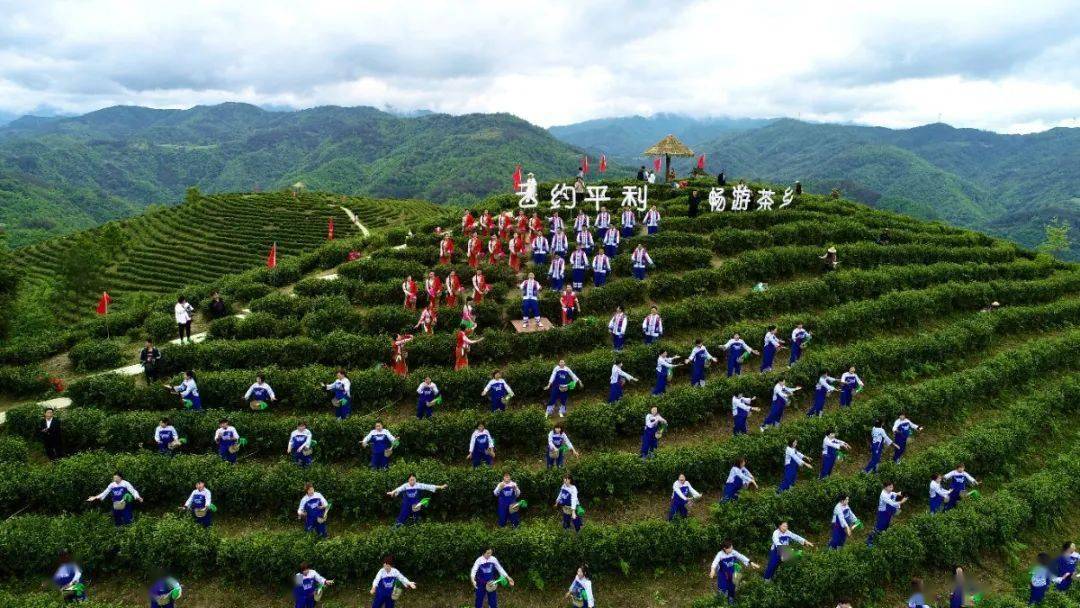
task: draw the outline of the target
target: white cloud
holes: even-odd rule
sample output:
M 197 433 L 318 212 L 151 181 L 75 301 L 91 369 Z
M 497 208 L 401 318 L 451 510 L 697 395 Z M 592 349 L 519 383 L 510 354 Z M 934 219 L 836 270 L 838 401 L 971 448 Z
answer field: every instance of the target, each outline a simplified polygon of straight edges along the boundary
M 768 2 L 747 0 L 648 4 L 629 2 L 441 2 L 257 1 L 157 3 L 111 0 L 0 2 L 0 110 L 18 112 L 44 105 L 78 113 L 120 103 L 172 107 L 233 101 L 304 107 L 323 104 L 388 106 L 450 113 L 508 111 L 544 126 L 606 116 L 667 111 L 698 115 L 785 116 L 905 127 L 941 119 L 956 125 L 1020 132 L 1076 123 L 1080 97 L 1080 4 L 1070 0 L 1031 1 L 1018 11 L 1014 2 L 904 0 L 900 2 Z

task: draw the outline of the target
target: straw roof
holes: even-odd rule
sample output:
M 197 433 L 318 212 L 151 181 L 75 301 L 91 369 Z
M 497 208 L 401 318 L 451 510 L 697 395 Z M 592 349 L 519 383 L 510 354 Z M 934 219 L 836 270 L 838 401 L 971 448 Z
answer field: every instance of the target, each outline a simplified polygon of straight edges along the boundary
M 670 134 L 656 144 L 650 147 L 644 151 L 643 155 L 661 155 L 684 156 L 694 156 L 694 152 L 674 136 Z
M 305 183 L 300 181 L 298 181 L 291 186 L 291 188 L 296 189 L 304 189 L 307 187 Z

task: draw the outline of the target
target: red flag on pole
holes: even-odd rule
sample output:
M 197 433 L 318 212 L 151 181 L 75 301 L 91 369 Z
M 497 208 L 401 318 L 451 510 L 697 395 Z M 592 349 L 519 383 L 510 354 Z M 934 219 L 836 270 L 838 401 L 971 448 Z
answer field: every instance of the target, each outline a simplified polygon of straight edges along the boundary
M 697 164 L 697 168 L 700 170 L 704 170 L 705 168 L 705 155 L 703 154 L 699 156 Z
M 606 172 L 607 168 L 606 156 L 603 154 L 601 154 L 599 168 L 599 172 L 602 173 Z
M 585 175 L 589 173 L 589 164 L 587 155 L 584 155 L 582 159 L 582 171 Z
M 98 302 L 97 306 L 96 311 L 98 315 L 106 315 L 108 311 L 108 307 L 111 302 L 111 298 L 107 292 L 103 292 Z
M 328 221 L 328 240 L 334 240 L 334 221 L 332 217 Z
M 267 260 L 267 267 L 272 269 L 276 267 L 277 263 L 277 258 L 276 241 L 272 246 L 269 253 Z
M 662 159 L 658 157 L 658 158 L 654 159 L 653 165 L 654 167 L 654 171 L 658 173 L 661 169 Z
M 513 191 L 516 192 L 519 190 L 522 179 L 522 169 L 520 164 L 515 166 L 516 167 L 512 177 L 513 187 Z

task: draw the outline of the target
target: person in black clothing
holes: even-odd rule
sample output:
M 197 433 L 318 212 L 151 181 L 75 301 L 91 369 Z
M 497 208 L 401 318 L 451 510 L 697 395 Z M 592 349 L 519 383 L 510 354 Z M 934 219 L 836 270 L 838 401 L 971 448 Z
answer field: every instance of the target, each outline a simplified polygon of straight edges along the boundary
M 725 186 L 726 184 L 725 172 L 722 170 L 718 173 L 717 180 L 717 185 L 720 186 Z
M 884 228 L 880 234 L 876 242 L 880 245 L 885 245 L 889 244 L 891 240 L 889 230 L 888 228 Z
M 637 173 L 637 180 L 640 181 L 645 181 L 646 178 L 645 173 L 645 167 L 643 166 L 642 165 Z
M 225 317 L 228 313 L 228 309 L 223 299 L 218 291 L 214 291 L 209 306 L 211 317 L 215 319 Z
M 688 217 L 693 218 L 699 214 L 700 198 L 699 190 L 694 189 L 690 193 L 688 205 Z
M 55 417 L 55 412 L 53 408 L 47 408 L 44 413 L 44 418 L 39 429 L 39 433 L 42 439 L 46 456 L 51 460 L 55 460 L 61 458 L 62 454 L 61 433 L 61 427 L 60 420 Z
M 795 183 L 795 187 L 794 191 L 795 195 L 801 195 L 802 193 L 802 187 L 801 182 L 797 180 Z
M 161 359 L 161 353 L 153 344 L 151 340 L 147 340 L 145 346 L 140 352 L 139 357 L 144 369 L 144 375 L 147 383 L 149 384 L 156 380 L 157 375 L 156 370 L 158 361 Z

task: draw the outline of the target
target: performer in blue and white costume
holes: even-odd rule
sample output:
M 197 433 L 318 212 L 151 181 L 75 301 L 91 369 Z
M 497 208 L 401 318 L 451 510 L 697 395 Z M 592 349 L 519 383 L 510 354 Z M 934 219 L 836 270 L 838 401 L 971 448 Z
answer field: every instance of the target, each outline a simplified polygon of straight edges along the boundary
M 181 597 L 182 592 L 182 588 L 179 582 L 175 578 L 167 576 L 162 576 L 153 583 L 148 590 L 148 595 L 150 608 L 175 608 L 175 599 Z
M 596 216 L 595 221 L 595 225 L 597 238 L 603 238 L 611 224 L 611 218 L 610 214 L 605 207 L 602 206 Z
M 838 499 L 837 503 L 834 507 L 831 524 L 832 531 L 828 547 L 832 549 L 838 549 L 844 546 L 848 537 L 852 535 L 853 531 L 852 525 L 858 520 L 849 506 L 849 496 L 846 494 L 841 494 Z
M 508 521 L 514 529 L 520 525 L 520 511 L 511 508 L 519 499 L 521 491 L 517 485 L 512 479 L 510 473 L 507 472 L 503 474 L 502 481 L 495 486 L 494 494 L 497 498 L 497 524 L 500 528 L 505 527 Z
M 195 485 L 194 489 L 181 507 L 192 512 L 195 522 L 205 528 L 209 528 L 212 524 L 213 505 L 211 492 L 206 487 L 205 482 L 200 480 Z
M 777 337 L 777 327 L 774 325 L 769 327 L 765 335 L 763 344 L 762 359 L 760 370 L 762 373 L 767 372 L 772 370 L 776 353 L 785 344 Z
M 756 354 L 756 352 L 746 344 L 737 333 L 722 346 L 727 355 L 727 377 L 741 374 L 742 357 L 744 353 Z
M 648 458 L 658 446 L 658 439 L 657 434 L 661 424 L 666 425 L 667 421 L 658 412 L 658 408 L 654 405 L 646 415 L 641 442 L 640 454 L 642 458 Z
M 647 234 L 652 235 L 658 232 L 660 224 L 660 214 L 656 206 L 654 204 L 645 215 L 643 222 L 647 229 Z
M 621 361 L 615 361 L 612 367 L 609 388 L 608 403 L 614 403 L 621 399 L 623 392 L 623 386 L 626 381 L 637 381 L 637 378 L 623 371 Z
M 704 386 L 706 378 L 706 368 L 709 363 L 719 361 L 716 357 L 712 356 L 704 345 L 701 338 L 695 340 L 695 344 L 688 357 L 691 364 L 691 385 L 699 387 Z
M 574 252 L 570 254 L 571 277 L 571 283 L 572 287 L 575 292 L 581 292 L 583 289 L 586 273 L 590 265 L 588 255 L 580 242 Z M 583 234 L 588 235 L 585 231 Z
M 867 545 L 872 547 L 874 539 L 878 534 L 887 530 L 891 523 L 892 518 L 901 508 L 901 507 L 909 498 L 902 496 L 902 493 L 894 491 L 894 484 L 890 481 L 885 483 L 879 496 L 879 500 L 877 514 L 874 531 L 867 537 Z
M 183 380 L 179 385 L 172 387 L 173 391 L 179 395 L 181 399 L 190 401 L 192 410 L 198 412 L 202 412 L 203 410 L 194 372 L 192 371 L 185 371 Z
M 583 384 L 573 371 L 566 365 L 565 360 L 560 359 L 558 363 L 553 369 L 545 389 L 550 391 L 545 415 L 549 417 L 553 412 L 555 403 L 559 402 L 559 417 L 565 416 L 569 393 L 571 389 L 570 384 L 574 382 L 575 386 L 583 386 Z
M 536 266 L 542 266 L 547 263 L 547 256 L 549 249 L 549 240 L 541 233 L 537 232 L 534 236 L 531 246 L 533 262 Z
M 747 557 L 734 549 L 731 540 L 724 540 L 721 545 L 721 549 L 713 559 L 710 568 L 710 578 L 716 578 L 718 594 L 724 595 L 730 603 L 734 603 L 736 587 L 734 578 L 736 562 L 740 562 L 744 566 L 760 569 L 759 565 L 753 562 Z
M 482 555 L 475 560 L 470 572 L 470 579 L 475 589 L 475 599 L 474 608 L 483 608 L 484 602 L 486 598 L 488 608 L 498 608 L 497 585 L 493 585 L 494 589 L 488 591 L 487 584 L 492 583 L 504 577 L 510 586 L 514 586 L 514 581 L 493 555 L 493 549 L 487 548 Z
M 733 435 L 747 434 L 747 419 L 751 411 L 760 411 L 760 408 L 752 407 L 751 404 L 757 397 L 744 397 L 741 393 L 732 397 L 732 412 L 734 424 L 733 427 Z
M 924 595 L 923 582 L 921 578 L 914 578 L 911 583 L 912 593 L 907 602 L 907 608 L 934 608 L 926 602 Z
M 893 462 L 899 462 L 906 450 L 908 440 L 913 433 L 923 428 L 908 419 L 905 413 L 901 412 L 892 427 L 894 443 L 894 449 Z
M 868 463 L 863 470 L 867 473 L 876 473 L 884 448 L 894 444 L 883 427 L 880 418 L 874 421 L 871 433 L 870 446 L 870 458 Z
M 586 233 L 590 233 L 592 222 L 591 218 L 585 213 L 584 209 L 580 209 L 574 220 L 574 230 L 576 234 Z
M 645 344 L 651 344 L 660 339 L 664 332 L 662 319 L 658 312 L 658 307 L 652 306 L 649 313 L 642 322 L 642 328 Z
M 522 297 L 522 310 L 523 328 L 528 328 L 530 317 L 534 320 L 536 327 L 539 328 L 540 324 L 540 315 L 539 300 L 542 289 L 540 284 L 535 278 L 535 274 L 530 272 L 526 280 L 519 285 Z
M 570 586 L 566 595 L 567 598 L 578 598 L 581 602 L 582 608 L 595 608 L 595 598 L 593 592 L 592 582 L 589 577 L 588 568 L 585 566 L 580 566 L 577 570 L 575 577 Z
M 811 335 L 809 331 L 805 330 L 802 323 L 798 323 L 792 332 L 791 337 L 791 351 L 789 359 L 789 365 L 793 364 L 798 361 L 802 354 L 802 350 L 805 342 Z
M 864 384 L 860 377 L 855 372 L 855 366 L 851 366 L 848 371 L 841 375 L 840 380 L 841 385 L 840 404 L 843 407 L 849 407 L 853 401 L 855 393 L 862 388 Z
M 168 418 L 162 418 L 158 427 L 155 428 L 153 440 L 156 444 L 160 454 L 171 456 L 174 454 L 173 450 L 174 444 L 179 438 L 177 431 Z
M 578 233 L 575 236 L 575 243 L 588 255 L 592 255 L 594 250 L 595 242 L 592 232 L 587 229 L 576 232 Z
M 85 586 L 82 582 L 82 570 L 67 551 L 59 553 L 58 566 L 52 578 L 52 582 L 63 595 L 65 603 L 76 603 L 86 601 L 87 597 Z
M 392 450 L 394 442 L 398 440 L 389 430 L 385 429 L 381 421 L 377 421 L 372 430 L 367 433 L 360 443 L 363 448 L 371 447 L 370 468 L 378 470 L 389 468 L 390 457 L 386 453 Z
M 770 410 L 760 427 L 761 432 L 771 426 L 779 426 L 786 408 L 790 401 L 794 393 L 802 388 L 801 386 L 792 387 L 788 387 L 785 380 L 781 379 L 774 386 L 772 400 Z
M 565 227 L 564 221 L 557 210 L 553 210 L 551 215 L 548 219 L 548 223 L 549 235 L 553 236 L 560 231 L 563 231 Z
M 617 255 L 619 246 L 621 239 L 618 229 L 614 226 L 610 226 L 606 230 L 603 235 L 604 252 L 609 258 L 613 258 Z
M 565 258 L 569 252 L 569 247 L 568 238 L 561 227 L 556 231 L 551 238 L 551 250 L 553 255 Z
M 268 403 L 276 400 L 276 395 L 270 385 L 266 383 L 263 374 L 258 374 L 255 382 L 248 388 L 243 397 L 243 401 L 250 404 L 259 402 Z
M 548 275 L 551 289 L 557 292 L 561 291 L 563 287 L 565 276 L 565 260 L 560 254 L 553 255 L 548 271 Z
M 673 373 L 672 370 L 679 365 L 676 361 L 681 356 L 668 356 L 667 350 L 663 350 L 657 358 L 656 371 L 656 382 L 652 391 L 652 395 L 659 395 L 665 392 L 669 377 Z
M 1056 589 L 1063 592 L 1068 591 L 1071 585 L 1076 570 L 1077 564 L 1080 560 L 1080 553 L 1077 552 L 1075 543 L 1068 541 L 1062 545 L 1061 554 L 1055 559 L 1054 566 L 1054 572 L 1064 579 L 1056 584 Z
M 400 494 L 402 498 L 401 507 L 394 526 L 400 526 L 412 522 L 418 523 L 421 519 L 420 508 L 414 508 L 419 504 L 423 497 L 422 493 L 426 491 L 433 493 L 448 487 L 446 484 L 438 485 L 419 483 L 415 475 L 410 473 L 407 482 L 386 493 L 391 497 L 395 497 Z
M 231 464 L 235 464 L 237 457 L 237 451 L 231 448 L 238 445 L 240 437 L 236 428 L 232 426 L 229 420 L 224 418 L 219 421 L 219 427 L 215 432 L 215 443 L 217 444 L 219 455 L 222 459 Z
M 944 506 L 951 498 L 950 491 L 941 485 L 942 477 L 941 473 L 934 473 L 929 484 L 929 509 L 932 515 L 942 510 Z
M 611 271 L 611 265 L 610 258 L 605 251 L 599 251 L 593 258 L 592 265 L 594 284 L 597 287 L 605 286 L 608 275 Z
M 425 377 L 421 384 L 417 387 L 417 419 L 429 418 L 433 415 L 434 409 L 432 404 L 440 394 L 438 387 L 429 377 Z
M 562 519 L 564 529 L 569 529 L 572 525 L 576 532 L 580 532 L 583 523 L 582 517 L 578 512 L 579 504 L 578 491 L 571 476 L 568 474 L 563 477 L 563 483 L 559 490 L 555 505 L 556 507 L 561 509 L 563 514 Z
M 673 485 L 671 500 L 667 519 L 670 521 L 674 519 L 676 515 L 682 518 L 688 518 L 688 505 L 694 500 L 701 498 L 702 494 L 695 490 L 687 480 L 685 474 L 680 473 L 676 481 Z
M 321 587 L 332 585 L 334 581 L 330 579 L 326 579 L 306 563 L 302 563 L 300 567 L 300 571 L 294 575 L 294 590 L 295 608 L 316 608 L 316 594 Z
M 952 471 L 945 474 L 943 478 L 946 482 L 951 482 L 950 491 L 950 500 L 944 506 L 944 510 L 948 511 L 956 507 L 963 495 L 962 493 L 967 489 L 967 484 L 979 485 L 979 482 L 965 470 L 965 465 L 961 463 Z
M 416 584 L 411 581 L 393 566 L 394 562 L 393 556 L 388 556 L 383 559 L 383 567 L 379 569 L 372 582 L 370 594 L 374 596 L 371 608 L 395 608 L 394 591 L 395 587 L 400 586 L 411 589 L 416 589 Z
M 633 209 L 629 208 L 625 208 L 621 215 L 621 224 L 622 228 L 621 235 L 624 238 L 630 238 L 634 236 L 636 224 L 636 215 Z
M 638 244 L 631 255 L 632 267 L 632 276 L 638 280 L 644 280 L 646 277 L 647 268 L 655 265 L 648 252 L 643 244 Z
M 822 480 L 830 475 L 839 456 L 841 450 L 845 449 L 850 450 L 851 446 L 847 443 L 837 438 L 835 429 L 831 429 L 823 440 L 822 447 L 822 466 L 819 477 Z
M 1037 557 L 1037 563 L 1031 570 L 1029 605 L 1037 605 L 1042 602 L 1051 583 L 1058 585 L 1067 580 L 1071 579 L 1073 573 L 1068 573 L 1062 576 L 1056 576 L 1052 575 L 1050 569 L 1051 561 L 1049 555 L 1045 553 L 1039 553 Z
M 565 433 L 561 424 L 555 424 L 552 430 L 548 432 L 547 447 L 547 451 L 545 455 L 547 468 L 558 467 L 562 467 L 564 463 L 565 452 L 569 451 L 578 457 L 578 453 L 566 433 Z M 554 458 L 551 454 L 555 454 Z
M 347 419 L 351 412 L 351 382 L 347 377 L 344 369 L 339 369 L 336 373 L 335 381 L 329 384 L 325 385 L 325 389 L 332 392 L 332 403 L 335 407 L 335 415 L 339 420 L 343 420 Z
M 811 547 L 815 546 L 811 542 L 789 530 L 787 521 L 780 523 L 778 527 L 772 534 L 772 543 L 769 554 L 769 559 L 763 577 L 767 581 L 772 579 L 781 562 L 781 548 L 788 545 L 792 542 Z
M 513 397 L 514 393 L 508 383 L 503 379 L 501 370 L 495 370 L 492 374 L 491 378 L 485 386 L 481 394 L 482 397 L 486 395 L 489 399 L 492 412 L 506 410 L 506 401 Z
M 132 500 L 142 502 L 142 498 L 133 485 L 124 479 L 120 473 L 115 473 L 111 483 L 99 494 L 88 497 L 86 502 L 91 502 L 108 499 L 111 503 L 114 522 L 115 526 L 123 526 L 131 524 L 133 520 Z
M 300 500 L 297 512 L 298 519 L 303 520 L 305 532 L 315 532 L 319 537 L 327 538 L 326 516 L 330 505 L 323 495 L 315 490 L 313 484 L 305 483 L 305 493 Z
M 777 491 L 778 494 L 790 489 L 795 483 L 797 479 L 798 471 L 799 467 L 812 468 L 811 459 L 797 450 L 798 441 L 794 438 L 788 442 L 784 452 L 784 475 Z
M 312 462 L 312 457 L 313 437 L 305 422 L 300 421 L 295 429 L 291 432 L 287 446 L 286 453 L 291 455 L 293 461 L 303 467 L 309 466 Z
M 815 388 L 814 399 L 811 407 L 808 413 L 808 417 L 821 416 L 825 407 L 828 394 L 836 390 L 832 383 L 838 380 L 830 376 L 825 372 L 821 372 Z
M 628 323 L 627 316 L 624 312 L 622 307 L 618 306 L 608 324 L 608 329 L 613 339 L 613 347 L 616 352 L 620 352 L 625 342 L 625 335 Z
M 746 466 L 746 458 L 740 458 L 731 468 L 725 484 L 722 497 L 721 502 L 738 500 L 738 495 L 742 488 L 748 485 L 752 485 L 756 488 L 758 487 L 754 477 Z
M 473 468 L 477 468 L 482 464 L 492 465 L 494 456 L 495 442 L 490 432 L 486 429 L 485 424 L 481 421 L 471 435 L 468 450 L 467 459 L 471 461 Z

